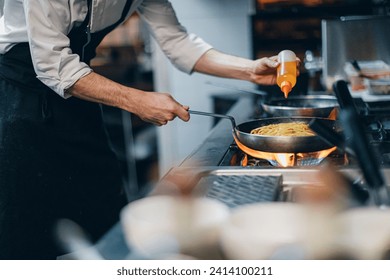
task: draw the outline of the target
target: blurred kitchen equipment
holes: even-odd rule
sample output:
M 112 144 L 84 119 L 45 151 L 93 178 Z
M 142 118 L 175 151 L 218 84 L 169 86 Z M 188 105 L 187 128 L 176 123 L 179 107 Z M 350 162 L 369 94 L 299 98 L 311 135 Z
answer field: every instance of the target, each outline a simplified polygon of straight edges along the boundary
M 328 126 L 328 124 L 321 119 L 317 118 L 313 118 L 308 124 L 311 129 L 326 142 L 330 145 L 337 146 L 341 151 L 345 151 L 353 155 L 354 151 L 345 146 L 345 141 L 344 136 L 342 133 L 336 132 L 333 128 Z
M 57 223 L 55 228 L 56 232 L 56 236 L 60 246 L 64 249 L 67 254 L 58 257 L 58 259 L 88 260 L 99 260 L 104 259 L 89 239 L 87 235 L 84 231 L 79 225 L 72 221 L 68 219 L 60 219 Z
M 344 70 L 350 83 L 351 90 L 354 91 L 365 90 L 369 89 L 369 84 L 373 82 L 379 82 L 387 84 L 390 84 L 390 66 L 381 60 L 369 61 L 363 61 L 353 60 L 346 63 L 344 67 Z
M 365 78 L 370 79 L 380 80 L 380 77 L 390 75 L 390 68 L 385 66 L 387 66 L 388 65 L 383 63 L 383 61 L 379 61 L 371 62 L 371 64 L 377 63 L 382 65 L 375 67 L 378 69 L 372 69 L 369 73 L 370 68 L 365 71 L 360 67 L 360 63 L 356 60 L 351 60 L 351 64 L 355 70 L 356 70 L 358 75 Z
M 155 195 L 140 199 L 129 204 L 122 209 L 120 217 L 125 236 L 125 239 L 130 249 L 134 247 L 137 251 L 150 258 L 162 258 L 163 255 L 182 254 L 188 255 L 197 258 L 202 258 L 211 259 L 220 258 L 218 244 L 220 229 L 228 219 L 230 212 L 228 207 L 222 203 L 216 200 L 204 197 L 191 197 L 160 195 Z M 170 246 L 163 245 L 168 243 Z
M 389 79 L 385 79 L 369 80 L 369 90 L 370 94 L 375 95 L 389 95 L 390 93 L 390 77 Z
M 274 99 L 267 101 L 262 102 L 261 105 L 264 111 L 275 117 L 286 116 L 302 116 L 313 117 L 328 118 L 334 110 L 338 110 L 338 104 L 337 100 L 334 96 L 328 95 L 305 95 L 301 96 L 292 96 L 288 98 L 278 99 Z
M 349 109 L 345 110 L 340 112 L 340 119 L 344 125 L 344 131 L 349 147 L 355 151 L 355 155 L 357 159 L 364 176 L 366 184 L 371 188 L 371 196 L 377 206 L 390 205 L 390 198 L 389 191 L 380 168 L 375 152 L 372 150 L 364 131 L 361 121 L 355 113 Z
M 364 75 L 366 74 L 362 73 L 362 71 L 357 60 L 353 60 L 352 59 L 351 64 L 356 71 L 357 71 L 359 76 L 364 77 L 366 76 Z
M 340 214 L 339 219 L 343 230 L 340 235 L 340 243 L 346 251 L 348 251 L 357 258 L 363 260 L 371 260 L 369 259 L 377 260 L 382 258 L 390 243 L 390 209 L 380 209 L 376 207 L 360 207 L 358 208 L 350 209 Z
M 315 56 L 313 52 L 314 51 L 308 50 L 306 51 L 305 52 L 304 63 L 303 65 L 307 72 L 309 77 L 308 90 L 309 92 L 314 91 L 320 91 L 324 90 L 324 88 L 321 81 L 323 65 L 322 58 L 321 56 Z
M 305 69 L 309 72 L 310 76 L 314 76 L 316 72 L 322 71 L 323 66 L 322 57 L 316 57 L 311 50 L 307 50 L 305 53 L 304 64 Z
M 331 148 L 333 148 L 316 135 L 312 136 L 266 136 L 250 133 L 253 129 L 272 124 L 285 123 L 302 122 L 307 124 L 313 119 L 310 117 L 293 117 L 267 118 L 255 120 L 236 125 L 235 120 L 232 116 L 189 110 L 189 114 L 195 114 L 220 118 L 225 118 L 230 120 L 233 128 L 233 135 L 241 144 L 250 149 L 264 152 L 279 153 L 296 153 L 313 152 L 325 150 Z M 338 129 L 336 121 L 328 119 L 324 120 L 335 129 Z
M 340 201 L 338 203 L 342 203 L 341 208 L 348 208 L 362 206 L 366 205 L 369 199 L 369 193 L 366 186 L 364 186 L 359 178 L 354 180 L 336 169 L 336 167 L 326 162 L 319 167 L 318 179 L 323 183 L 325 187 L 329 189 L 333 194 L 333 196 L 339 196 L 338 200 L 345 199 L 345 203 Z M 333 198 L 333 203 L 336 203 L 335 198 Z
M 355 151 L 348 146 L 346 144 L 345 138 L 343 134 L 335 131 L 320 119 L 314 119 L 309 123 L 309 127 L 327 142 L 331 145 L 337 146 L 342 152 L 345 152 L 352 156 L 355 156 Z M 350 193 L 350 197 L 352 202 L 356 202 L 361 205 L 366 203 L 369 198 L 369 193 L 367 190 L 366 186 L 364 186 L 359 178 L 354 180 L 350 178 L 344 177 L 347 182 L 347 187 Z M 345 175 L 340 174 L 341 177 Z
M 349 176 L 337 169 L 337 167 L 330 162 L 325 160 L 325 162 L 318 166 L 318 171 L 316 175 L 316 181 L 311 187 L 310 185 L 298 188 L 294 188 L 291 193 L 292 201 L 298 203 L 303 203 L 315 206 L 324 205 L 328 205 L 334 207 L 340 211 L 351 208 L 365 206 L 369 199 L 369 192 L 367 191 L 367 187 L 362 184 L 360 178 L 356 179 Z
M 340 112 L 340 119 L 343 125 L 343 130 L 348 147 L 354 151 L 354 154 L 357 159 L 364 176 L 365 180 L 371 191 L 371 196 L 373 199 L 375 204 L 379 206 L 384 205 L 388 205 L 390 202 L 389 190 L 385 183 L 381 172 L 379 163 L 375 153 L 370 145 L 362 123 L 362 119 L 358 115 L 356 108 L 346 82 L 341 80 L 334 83 L 334 90 L 339 101 L 341 109 Z
M 348 83 L 344 80 L 337 80 L 333 85 L 333 89 L 336 95 L 339 104 L 342 111 L 343 110 L 349 109 L 352 111 L 356 114 L 359 114 L 356 112 L 358 112 L 353 98 L 348 88 Z
M 333 83 L 337 80 L 347 78 L 343 68 L 346 62 L 356 59 L 359 60 L 382 60 L 389 64 L 390 62 L 390 54 L 389 50 L 390 42 L 390 37 L 388 33 L 390 29 L 390 17 L 382 16 L 353 16 L 351 17 L 344 17 L 337 19 L 327 19 L 322 21 L 322 55 L 324 64 L 323 67 L 323 81 L 326 88 L 330 91 Z
M 246 205 L 235 209 L 232 213 L 227 224 L 224 227 L 221 233 L 221 244 L 222 250 L 227 259 L 239 260 L 250 259 L 269 259 L 278 249 L 288 245 L 296 245 L 303 249 L 307 238 L 307 232 L 310 225 L 307 222 L 307 210 L 304 206 L 293 203 L 276 203 L 261 203 Z

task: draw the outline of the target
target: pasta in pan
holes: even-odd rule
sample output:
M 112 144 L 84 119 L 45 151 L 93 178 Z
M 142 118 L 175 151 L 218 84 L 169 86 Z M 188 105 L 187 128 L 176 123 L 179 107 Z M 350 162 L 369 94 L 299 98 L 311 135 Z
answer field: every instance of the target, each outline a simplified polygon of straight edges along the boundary
M 315 134 L 309 127 L 306 123 L 302 122 L 290 122 L 288 123 L 284 123 L 272 124 L 256 128 L 251 131 L 251 134 L 255 134 L 265 136 L 314 136 Z

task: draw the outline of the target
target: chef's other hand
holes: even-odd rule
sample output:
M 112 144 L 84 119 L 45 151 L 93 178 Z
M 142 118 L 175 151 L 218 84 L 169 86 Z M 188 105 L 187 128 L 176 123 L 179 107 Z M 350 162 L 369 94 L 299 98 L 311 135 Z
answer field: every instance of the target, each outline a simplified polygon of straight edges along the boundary
M 167 93 L 151 92 L 144 92 L 142 95 L 142 99 L 137 103 L 137 107 L 134 112 L 137 115 L 143 120 L 154 124 L 159 126 L 164 125 L 171 121 L 177 117 L 184 121 L 188 121 L 190 117 L 188 111 L 189 107 L 182 105 L 175 100 L 171 95 Z
M 276 74 L 277 68 L 279 65 L 278 58 L 277 56 L 274 56 L 270 57 L 266 57 L 258 59 L 253 62 L 252 72 L 250 74 L 250 81 L 257 84 L 268 85 L 272 85 L 276 84 Z M 301 62 L 299 58 L 297 58 L 297 75 L 299 75 L 299 69 Z

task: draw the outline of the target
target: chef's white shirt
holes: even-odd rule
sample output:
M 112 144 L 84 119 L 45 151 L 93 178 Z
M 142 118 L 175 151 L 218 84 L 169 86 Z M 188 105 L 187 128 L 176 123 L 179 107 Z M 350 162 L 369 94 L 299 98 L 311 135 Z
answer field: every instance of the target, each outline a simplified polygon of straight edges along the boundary
M 88 65 L 80 61 L 80 56 L 71 52 L 69 39 L 67 35 L 74 27 L 81 24 L 84 20 L 88 11 L 87 0 L 0 0 L 0 54 L 4 54 L 18 43 L 29 42 L 33 63 L 37 78 L 65 99 L 70 96 L 65 91 L 80 79 L 92 71 Z M 171 5 L 168 0 L 133 0 L 127 18 L 136 11 L 150 28 L 151 33 L 172 63 L 179 69 L 187 73 L 191 73 L 196 61 L 208 50 L 212 47 L 194 34 L 188 34 L 186 30 L 179 22 Z M 92 0 L 92 10 L 90 22 L 90 29 L 92 33 L 102 30 L 118 21 L 121 16 L 127 0 Z

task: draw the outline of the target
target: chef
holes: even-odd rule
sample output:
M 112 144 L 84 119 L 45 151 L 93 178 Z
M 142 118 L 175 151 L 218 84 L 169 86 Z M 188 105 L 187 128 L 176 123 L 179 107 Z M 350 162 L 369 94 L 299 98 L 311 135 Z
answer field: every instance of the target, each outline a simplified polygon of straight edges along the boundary
M 168 0 L 33 0 L 0 0 L 0 224 L 0 259 L 52 259 L 62 253 L 55 244 L 52 227 L 59 218 L 67 218 L 76 222 L 91 235 L 94 242 L 117 221 L 119 212 L 126 202 L 123 193 L 120 169 L 107 137 L 103 124 L 100 103 L 128 111 L 155 125 L 163 125 L 177 117 L 184 121 L 189 121 L 188 106 L 179 103 L 168 93 L 145 91 L 121 85 L 94 72 L 88 64 L 95 55 L 95 49 L 107 33 L 123 22 L 135 11 L 148 25 L 152 34 L 166 55 L 175 66 L 186 73 L 199 72 L 222 77 L 245 80 L 260 84 L 275 84 L 275 70 L 278 65 L 275 57 L 252 60 L 228 55 L 214 49 L 200 38 L 188 32 L 179 22 L 171 5 Z

